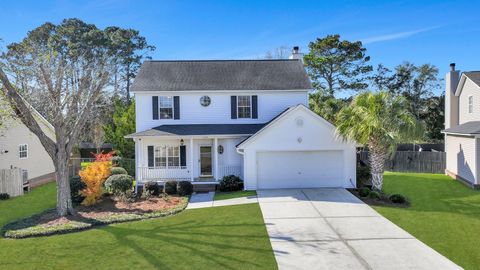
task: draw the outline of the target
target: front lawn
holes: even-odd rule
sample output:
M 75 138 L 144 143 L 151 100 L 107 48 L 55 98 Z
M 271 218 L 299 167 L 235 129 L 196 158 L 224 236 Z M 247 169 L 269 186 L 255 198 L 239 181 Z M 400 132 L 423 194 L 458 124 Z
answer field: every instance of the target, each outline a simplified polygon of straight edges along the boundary
M 0 264 L 2 269 L 172 269 L 277 269 L 276 264 L 258 203 L 234 206 L 187 210 L 175 216 L 106 226 L 87 231 L 69 234 L 17 240 L 0 238 Z M 52 183 L 36 189 L 32 193 L 25 196 L 6 201 L 0 201 L 0 226 L 16 219 L 40 212 L 55 205 L 55 185 Z
M 246 197 L 253 196 L 257 196 L 256 191 L 236 191 L 232 192 L 216 192 L 214 196 L 214 200 L 223 200 L 235 198 Z
M 477 269 L 480 264 L 480 254 L 478 246 L 480 242 L 480 192 L 469 188 L 445 175 L 433 174 L 393 173 L 386 173 L 384 187 L 386 193 L 399 193 L 408 197 L 411 203 L 410 208 L 397 208 L 378 206 L 374 207 L 377 211 L 434 249 L 466 269 Z

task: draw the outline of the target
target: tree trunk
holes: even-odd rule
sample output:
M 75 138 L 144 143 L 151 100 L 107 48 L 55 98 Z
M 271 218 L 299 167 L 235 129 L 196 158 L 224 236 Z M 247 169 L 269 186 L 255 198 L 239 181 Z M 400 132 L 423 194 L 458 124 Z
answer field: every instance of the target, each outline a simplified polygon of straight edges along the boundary
M 65 150 L 60 149 L 57 153 L 56 162 L 55 161 L 57 184 L 57 214 L 60 216 L 72 215 L 75 214 L 75 211 L 72 204 L 71 197 L 70 181 L 69 180 L 68 156 Z
M 129 106 L 131 102 L 130 97 L 130 65 L 127 66 L 126 83 L 126 89 L 127 105 Z
M 383 184 L 383 180 L 385 161 L 387 160 L 388 154 L 388 150 L 386 147 L 375 145 L 369 145 L 370 147 L 369 159 L 371 171 L 373 189 L 380 192 L 382 191 Z

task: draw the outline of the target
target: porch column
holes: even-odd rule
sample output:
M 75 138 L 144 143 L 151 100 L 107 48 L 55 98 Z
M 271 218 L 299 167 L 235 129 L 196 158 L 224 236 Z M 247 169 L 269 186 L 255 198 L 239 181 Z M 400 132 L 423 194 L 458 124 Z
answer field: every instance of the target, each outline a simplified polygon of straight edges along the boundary
M 193 138 L 190 138 L 190 176 L 192 183 L 194 180 L 194 150 L 193 152 L 194 147 L 193 142 Z
M 214 156 L 214 179 L 217 180 L 218 180 L 219 175 L 217 174 L 219 173 L 218 166 L 218 150 L 217 152 L 218 146 L 218 138 L 215 137 L 214 140 L 214 150 L 213 148 Z

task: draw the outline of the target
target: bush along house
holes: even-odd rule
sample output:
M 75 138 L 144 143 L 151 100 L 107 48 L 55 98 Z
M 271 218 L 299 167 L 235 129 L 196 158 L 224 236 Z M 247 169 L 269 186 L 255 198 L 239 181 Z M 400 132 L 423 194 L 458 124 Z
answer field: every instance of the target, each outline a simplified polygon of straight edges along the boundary
M 245 190 L 284 188 L 335 187 L 354 187 L 356 182 L 356 163 L 355 144 L 337 136 L 334 126 L 308 109 L 308 94 L 312 87 L 303 65 L 303 56 L 295 46 L 290 59 L 280 60 L 216 60 L 194 61 L 145 61 L 142 66 L 132 86 L 136 101 L 136 133 L 125 136 L 135 141 L 136 171 L 138 186 L 151 181 L 162 183 L 168 180 L 190 180 L 195 185 L 214 185 L 226 175 L 235 175 L 243 179 Z

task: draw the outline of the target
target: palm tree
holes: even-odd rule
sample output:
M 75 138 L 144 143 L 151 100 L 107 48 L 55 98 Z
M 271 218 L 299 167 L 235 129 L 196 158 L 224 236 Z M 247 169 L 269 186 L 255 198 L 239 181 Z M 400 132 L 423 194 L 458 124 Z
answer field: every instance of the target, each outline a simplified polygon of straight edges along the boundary
M 337 117 L 337 132 L 345 138 L 353 140 L 360 144 L 367 146 L 370 152 L 369 159 L 371 170 L 373 188 L 378 191 L 382 191 L 384 167 L 385 162 L 396 149 L 398 143 L 418 138 L 422 132 L 422 128 L 412 113 L 409 112 L 407 100 L 400 96 L 394 96 L 386 92 L 381 91 L 376 93 L 368 92 L 362 93 L 355 97 L 350 106 L 343 107 Z

